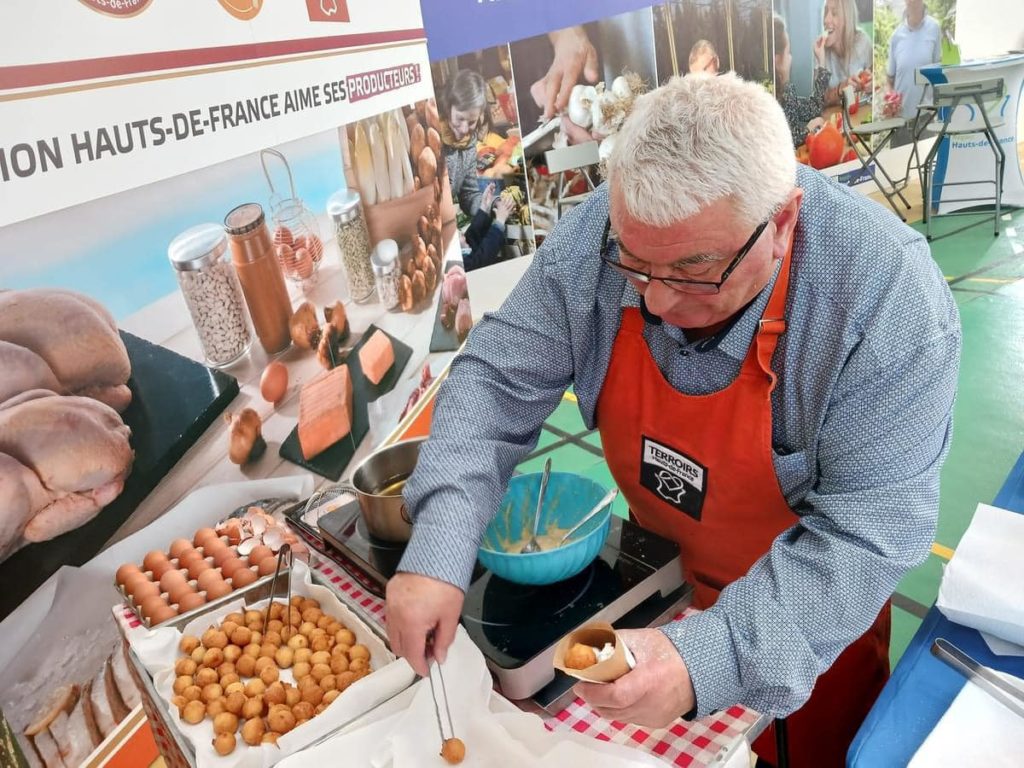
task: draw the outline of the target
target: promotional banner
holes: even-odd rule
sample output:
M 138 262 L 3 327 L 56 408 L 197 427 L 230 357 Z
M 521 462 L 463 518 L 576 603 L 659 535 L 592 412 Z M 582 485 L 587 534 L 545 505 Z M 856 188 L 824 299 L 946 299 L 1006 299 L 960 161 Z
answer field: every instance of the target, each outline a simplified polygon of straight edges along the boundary
M 194 170 L 417 101 L 430 92 L 424 34 L 417 0 L 394 0 L 386 4 L 363 0 L 321 0 L 265 4 L 255 0 L 179 0 L 173 3 L 142 0 L 85 0 L 63 3 L 60 12 L 32 0 L 14 0 L 0 6 L 0 26 L 6 33 L 0 56 L 0 183 L 6 203 L 0 210 L 0 226 Z

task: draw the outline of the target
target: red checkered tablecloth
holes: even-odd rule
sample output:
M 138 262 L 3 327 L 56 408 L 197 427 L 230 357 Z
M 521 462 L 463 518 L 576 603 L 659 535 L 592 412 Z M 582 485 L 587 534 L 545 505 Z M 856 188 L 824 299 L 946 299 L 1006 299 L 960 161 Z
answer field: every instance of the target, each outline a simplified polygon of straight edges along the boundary
M 579 698 L 562 711 L 546 720 L 547 727 L 552 730 L 567 728 L 598 739 L 633 746 L 657 756 L 669 764 L 684 767 L 701 768 L 714 765 L 716 756 L 758 721 L 758 714 L 742 707 L 736 706 L 702 719 L 689 722 L 679 720 L 667 729 L 646 729 L 638 726 L 609 721 L 602 718 Z M 316 559 L 314 566 L 321 575 L 383 627 L 385 617 L 383 601 L 354 582 L 350 576 L 333 565 Z M 695 612 L 689 609 L 684 615 Z

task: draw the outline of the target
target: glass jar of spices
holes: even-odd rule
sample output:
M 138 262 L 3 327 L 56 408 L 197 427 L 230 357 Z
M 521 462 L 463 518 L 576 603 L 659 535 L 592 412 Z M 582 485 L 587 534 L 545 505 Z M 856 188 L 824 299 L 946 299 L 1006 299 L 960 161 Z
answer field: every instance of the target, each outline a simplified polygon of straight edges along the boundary
M 376 284 L 378 298 L 386 310 L 394 309 L 399 303 L 398 291 L 399 265 L 399 249 L 397 243 L 389 238 L 377 243 L 371 256 L 371 262 Z
M 327 201 L 327 211 L 334 223 L 339 252 L 348 280 L 351 298 L 359 304 L 372 300 L 375 292 L 375 280 L 371 260 L 371 243 L 362 207 L 360 194 L 356 190 L 346 189 L 336 193 Z
M 222 226 L 210 223 L 192 227 L 174 238 L 168 248 L 168 257 L 175 270 L 179 285 L 197 333 L 202 351 L 208 365 L 219 368 L 228 366 L 243 356 L 250 349 L 252 338 L 246 316 L 245 306 L 238 278 L 228 256 L 227 237 Z
M 280 265 L 276 257 L 262 207 L 255 202 L 238 206 L 227 214 L 224 223 L 228 236 L 233 261 L 256 334 L 265 351 L 271 355 L 284 351 L 291 343 L 289 325 L 291 314 L 291 303 Z

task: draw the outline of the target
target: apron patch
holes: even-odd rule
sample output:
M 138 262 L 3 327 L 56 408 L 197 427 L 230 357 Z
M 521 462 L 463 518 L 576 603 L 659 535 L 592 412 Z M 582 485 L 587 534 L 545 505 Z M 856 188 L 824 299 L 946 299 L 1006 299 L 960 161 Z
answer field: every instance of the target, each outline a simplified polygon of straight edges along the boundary
M 640 484 L 661 500 L 698 521 L 700 520 L 707 487 L 707 468 L 675 449 L 643 436 L 640 469 Z

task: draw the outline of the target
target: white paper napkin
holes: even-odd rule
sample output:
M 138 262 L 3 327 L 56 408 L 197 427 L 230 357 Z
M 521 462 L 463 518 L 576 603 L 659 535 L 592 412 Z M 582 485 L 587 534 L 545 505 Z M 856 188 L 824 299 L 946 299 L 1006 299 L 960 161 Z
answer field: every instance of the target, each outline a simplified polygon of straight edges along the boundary
M 951 621 L 983 631 L 1008 642 L 1024 645 L 1024 564 L 1024 515 L 979 503 L 972 522 L 957 548 L 954 556 L 945 569 L 936 604 L 941 612 Z
M 561 768 L 654 768 L 665 765 L 652 756 L 630 747 L 602 741 L 569 731 L 548 731 L 538 716 L 520 712 L 493 712 L 489 705 L 492 695 L 491 679 L 482 655 L 461 627 L 442 670 L 455 733 L 467 745 L 463 768 L 536 768 L 555 765 Z M 307 752 L 292 756 L 281 763 L 279 768 L 303 768 L 310 765 L 344 764 L 348 768 L 417 768 L 447 765 L 439 755 L 440 743 L 437 720 L 429 683 L 423 679 L 414 686 L 415 694 L 404 711 L 338 736 Z M 440 683 L 435 670 L 435 684 L 440 697 Z
M 912 759 L 908 768 L 969 768 L 976 766 L 987 768 L 1019 768 L 1024 754 L 1024 720 L 974 684 L 968 681 Z M 1003 678 L 1024 690 L 1024 680 L 1000 673 Z

